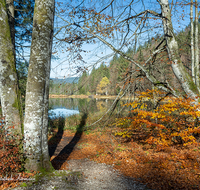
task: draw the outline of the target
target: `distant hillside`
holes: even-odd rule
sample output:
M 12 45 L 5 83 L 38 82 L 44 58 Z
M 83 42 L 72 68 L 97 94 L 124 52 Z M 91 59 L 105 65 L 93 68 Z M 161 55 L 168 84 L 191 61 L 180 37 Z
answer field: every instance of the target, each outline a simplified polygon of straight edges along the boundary
M 52 80 L 54 84 L 58 84 L 61 83 L 59 84 L 65 83 L 63 84 L 70 83 L 78 83 L 79 77 L 71 77 L 63 79 L 53 78 L 49 79 Z

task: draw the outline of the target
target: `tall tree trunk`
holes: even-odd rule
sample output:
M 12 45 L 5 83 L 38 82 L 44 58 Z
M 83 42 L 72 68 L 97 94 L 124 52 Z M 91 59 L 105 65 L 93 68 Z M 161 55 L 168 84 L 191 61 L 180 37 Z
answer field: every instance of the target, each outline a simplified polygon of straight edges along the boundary
M 46 77 L 45 91 L 44 98 L 44 112 L 43 119 L 42 136 L 42 144 L 41 142 L 42 147 L 43 163 L 43 167 L 45 168 L 49 168 L 49 160 L 48 143 L 48 116 L 49 98 L 49 92 L 50 74 L 50 62 L 46 71 L 47 74 Z M 50 41 L 52 42 L 53 38 L 53 33 L 52 33 Z M 49 55 L 50 59 L 49 62 L 51 59 L 51 51 L 49 51 Z M 52 43 L 49 45 L 51 45 L 50 50 L 52 49 Z
M 195 60 L 194 64 L 195 80 L 195 84 L 196 84 L 199 91 L 200 91 L 199 76 L 200 72 L 199 74 L 199 54 L 198 39 L 198 5 L 197 0 L 195 0 Z
M 195 69 L 194 62 L 195 62 L 194 59 L 194 29 L 193 14 L 193 0 L 191 0 L 190 11 L 190 22 L 191 28 L 190 32 L 191 40 L 191 61 L 192 77 L 194 84 L 195 82 L 195 71 L 194 67 Z
M 26 94 L 25 108 L 24 131 L 24 149 L 26 157 L 26 169 L 38 171 L 42 168 L 49 170 L 51 166 L 49 159 L 47 139 L 48 115 L 48 94 L 49 86 L 50 66 L 52 43 L 53 28 L 55 1 L 53 0 L 36 0 L 35 5 L 33 21 L 33 29 L 32 36 L 31 53 L 29 65 Z
M 179 54 L 178 44 L 175 38 L 175 33 L 174 35 L 173 28 L 171 18 L 171 11 L 170 9 L 168 0 L 160 0 L 159 2 L 161 7 L 162 15 L 163 19 L 162 17 L 164 32 L 164 33 L 167 45 L 167 49 L 170 61 L 171 61 L 171 66 L 173 71 L 175 75 L 179 81 L 184 91 L 188 96 L 193 98 L 196 99 L 196 97 L 199 93 L 199 91 L 196 86 L 191 77 L 184 67 Z
M 11 38 L 10 28 L 9 23 L 6 5 L 6 1 L 4 0 L 0 0 L 0 55 L 0 75 L 1 95 L 1 99 L 2 111 L 4 118 L 5 116 L 6 129 L 9 134 L 11 130 L 11 129 L 7 128 L 10 126 L 14 126 L 16 128 L 12 129 L 12 133 L 19 134 L 21 134 L 21 121 L 20 114 L 22 117 L 21 109 L 18 84 L 17 74 L 16 73 L 15 60 L 13 44 Z
M 14 25 L 15 27 L 14 23 L 15 25 L 14 10 L 14 0 L 6 0 L 6 2 L 8 13 L 8 17 L 10 28 L 11 35 L 11 39 L 13 44 L 14 51 L 15 53 L 15 29 Z

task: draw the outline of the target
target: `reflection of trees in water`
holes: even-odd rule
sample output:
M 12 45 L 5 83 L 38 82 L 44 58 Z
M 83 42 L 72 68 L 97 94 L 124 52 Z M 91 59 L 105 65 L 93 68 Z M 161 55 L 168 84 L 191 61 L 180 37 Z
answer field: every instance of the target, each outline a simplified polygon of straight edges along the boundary
M 97 101 L 97 107 L 98 111 L 102 112 L 106 112 L 107 110 L 107 102 L 105 101 L 99 100 L 101 101 Z
M 97 110 L 96 104 L 96 100 L 94 99 L 79 99 L 78 102 L 79 100 L 78 108 L 80 112 L 96 112 Z
M 53 99 L 49 99 L 49 105 L 50 109 L 53 109 L 57 107 L 64 107 L 68 109 L 77 110 L 78 108 L 78 99 L 68 98 L 51 98 Z
M 79 99 L 79 103 L 78 107 L 80 112 L 85 112 L 86 110 L 91 113 L 100 112 L 98 111 L 102 112 L 106 112 L 107 110 L 112 104 L 114 100 L 108 100 L 102 99 L 98 100 L 94 99 Z
M 49 100 L 49 105 L 50 109 L 53 109 L 57 107 L 64 107 L 68 109 L 70 109 L 77 110 L 77 109 L 81 112 L 88 112 L 92 113 L 99 112 L 106 112 L 107 110 L 112 104 L 114 100 L 107 100 L 103 99 L 95 100 L 97 99 L 92 99 L 86 98 L 88 99 L 72 98 L 54 98 Z M 124 101 L 120 101 L 117 106 L 117 108 L 121 107 L 125 102 Z

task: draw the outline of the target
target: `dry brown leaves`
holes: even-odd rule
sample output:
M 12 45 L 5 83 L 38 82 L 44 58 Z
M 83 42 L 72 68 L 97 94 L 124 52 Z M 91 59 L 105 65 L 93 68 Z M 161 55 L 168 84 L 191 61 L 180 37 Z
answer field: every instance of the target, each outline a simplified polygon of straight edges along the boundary
M 80 140 L 76 145 L 73 151 L 68 155 L 63 154 L 62 159 L 66 159 L 62 165 L 60 169 L 67 169 L 67 161 L 73 159 L 79 159 L 88 158 L 95 161 L 100 163 L 104 163 L 112 165 L 117 169 L 127 176 L 133 177 L 148 185 L 149 188 L 156 189 L 168 190 L 175 189 L 200 189 L 200 146 L 193 146 L 185 148 L 181 147 L 169 147 L 162 151 L 157 151 L 150 147 L 134 142 L 121 143 L 115 137 L 111 136 L 111 132 L 107 130 L 103 132 L 95 131 L 89 134 L 83 133 Z M 17 182 L 8 183 L 3 185 L 1 180 L 1 184 L 0 188 L 3 189 L 16 186 Z M 65 131 L 62 137 L 69 137 L 73 138 L 74 134 L 69 131 Z M 53 155 L 50 160 L 53 160 L 57 155 Z M 54 162 L 54 167 L 57 163 Z M 65 147 L 60 147 L 61 149 Z
M 171 147 L 167 148 L 163 151 L 159 152 L 151 148 L 148 148 L 141 144 L 135 143 L 137 142 L 120 143 L 114 137 L 109 135 L 111 133 L 106 131 L 102 132 L 97 132 L 86 134 L 84 132 L 80 140 L 76 145 L 76 147 L 72 153 L 69 156 L 66 161 L 72 159 L 79 159 L 88 158 L 95 161 L 102 163 L 111 164 L 117 169 L 121 171 L 124 175 L 140 179 L 141 182 L 148 184 L 148 187 L 155 189 L 200 189 L 200 147 L 196 146 L 186 147 L 188 148 L 175 147 Z M 61 169 L 66 169 L 67 165 L 67 161 L 62 165 Z M 64 135 L 72 135 L 69 131 L 65 131 Z

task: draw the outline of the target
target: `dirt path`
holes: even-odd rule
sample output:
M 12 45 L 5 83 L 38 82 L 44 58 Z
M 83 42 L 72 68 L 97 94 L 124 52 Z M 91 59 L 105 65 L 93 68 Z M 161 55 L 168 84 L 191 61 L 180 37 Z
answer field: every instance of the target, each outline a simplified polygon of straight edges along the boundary
M 69 160 L 68 162 L 69 166 L 68 166 L 67 170 L 59 170 L 59 172 L 67 172 L 63 175 L 59 176 L 46 177 L 48 176 L 41 177 L 37 183 L 27 187 L 19 187 L 13 189 L 15 190 L 52 190 L 56 189 L 63 190 L 69 189 L 84 190 L 149 190 L 145 185 L 140 183 L 136 181 L 132 178 L 126 177 L 121 174 L 112 167 L 112 166 L 101 163 L 97 163 L 93 161 L 86 159 L 81 159 L 79 160 Z
M 53 165 L 57 170 L 50 176 L 45 176 L 41 177 L 38 181 L 30 186 L 26 187 L 18 187 L 13 190 L 51 190 L 55 189 L 64 190 L 68 189 L 87 190 L 134 190 L 149 190 L 145 185 L 138 182 L 133 178 L 125 176 L 118 171 L 114 169 L 112 165 L 108 165 L 103 163 L 99 163 L 92 161 L 84 156 L 81 152 L 81 147 L 77 145 L 81 138 L 81 134 L 80 133 L 70 136 L 66 136 L 58 132 L 57 137 L 57 145 L 55 144 L 50 145 L 50 152 L 51 160 Z M 72 159 L 74 152 L 80 159 Z M 63 173 L 59 176 L 58 173 Z M 78 156 L 77 154 L 82 154 Z

